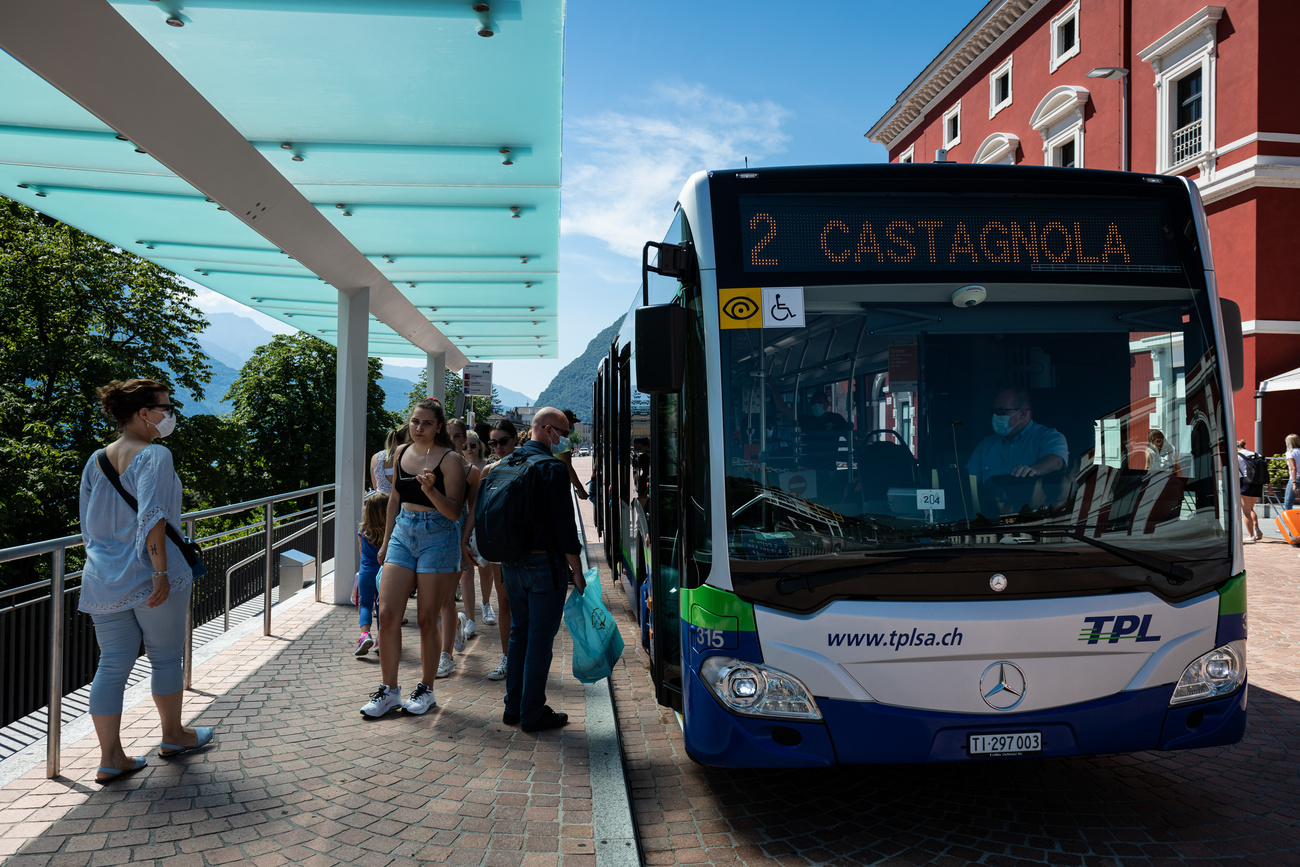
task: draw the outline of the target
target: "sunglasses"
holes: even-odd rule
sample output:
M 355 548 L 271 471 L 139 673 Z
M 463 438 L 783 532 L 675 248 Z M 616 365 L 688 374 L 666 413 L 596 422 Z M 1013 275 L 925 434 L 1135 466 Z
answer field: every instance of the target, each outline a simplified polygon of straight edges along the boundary
M 491 438 L 489 444 L 489 448 L 503 448 L 510 442 L 512 438 L 506 437 L 504 438 Z
M 145 405 L 144 408 L 154 410 L 154 409 L 162 411 L 167 416 L 172 416 L 175 412 L 175 408 L 173 404 L 169 403 L 164 404 L 159 403 Z
M 479 443 L 468 443 L 462 446 L 462 450 L 466 450 L 475 449 L 479 448 Z

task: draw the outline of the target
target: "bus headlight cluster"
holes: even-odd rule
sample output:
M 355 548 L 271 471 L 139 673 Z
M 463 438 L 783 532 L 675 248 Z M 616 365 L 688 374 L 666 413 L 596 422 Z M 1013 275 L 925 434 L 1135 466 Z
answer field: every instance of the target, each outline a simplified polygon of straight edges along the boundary
M 710 690 L 726 707 L 738 713 L 753 716 L 816 720 L 821 720 L 821 714 L 810 692 L 796 677 L 768 666 L 722 656 L 714 656 L 706 659 L 700 666 L 700 677 Z
M 1213 698 L 1233 692 L 1241 685 L 1246 675 L 1245 641 L 1236 641 L 1217 648 L 1199 657 L 1187 666 L 1174 691 L 1170 702 L 1171 706 L 1189 702 Z

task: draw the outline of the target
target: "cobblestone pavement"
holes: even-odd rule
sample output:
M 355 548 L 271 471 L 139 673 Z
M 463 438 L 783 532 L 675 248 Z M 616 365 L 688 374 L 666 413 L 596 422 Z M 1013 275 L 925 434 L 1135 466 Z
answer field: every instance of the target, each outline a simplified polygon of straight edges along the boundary
M 1250 615 L 1250 723 L 1243 743 L 1230 748 L 1057 760 L 1027 760 L 992 763 L 840 768 L 828 771 L 740 771 L 704 768 L 687 758 L 674 714 L 655 705 L 643 654 L 629 652 L 615 679 L 615 697 L 640 842 L 648 865 L 742 862 L 748 865 L 879 864 L 915 865 L 1012 864 L 1101 865 L 1221 864 L 1300 865 L 1300 673 L 1297 669 L 1297 622 L 1300 618 L 1300 561 L 1295 550 L 1275 541 L 1247 547 Z M 633 628 L 623 622 L 628 647 L 634 648 Z
M 379 721 L 364 720 L 357 712 L 379 681 L 377 656 L 358 660 L 350 654 L 356 635 L 356 609 L 311 603 L 297 605 L 275 618 L 272 637 L 250 634 L 194 673 L 194 691 L 186 695 L 186 720 L 217 728 L 216 747 L 169 762 L 156 758 L 157 716 L 148 700 L 124 714 L 124 741 L 129 755 L 150 755 L 146 771 L 102 789 L 92 781 L 99 751 L 93 735 L 64 748 L 63 776 L 46 781 L 43 765 L 0 790 L 0 859 L 11 865 L 108 865 L 140 861 L 171 865 L 251 863 L 268 867 L 294 863 L 325 867 L 341 863 L 376 867 L 421 861 L 490 867 L 595 867 L 583 687 L 568 674 L 567 637 L 562 629 L 547 696 L 552 707 L 570 714 L 569 728 L 535 735 L 500 723 L 504 685 L 484 677 L 496 665 L 500 646 L 495 627 L 480 627 L 451 678 L 436 681 L 438 708 L 422 718 L 395 713 Z M 409 693 L 419 675 L 413 603 L 410 626 L 404 629 L 403 689 Z

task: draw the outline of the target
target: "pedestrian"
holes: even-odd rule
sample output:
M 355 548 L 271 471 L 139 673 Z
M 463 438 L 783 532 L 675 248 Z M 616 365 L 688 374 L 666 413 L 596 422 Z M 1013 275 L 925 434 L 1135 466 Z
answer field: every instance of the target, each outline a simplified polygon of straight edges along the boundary
M 1267 479 L 1267 459 L 1246 447 L 1245 439 L 1237 442 L 1241 492 L 1240 503 L 1246 530 L 1245 543 L 1253 543 L 1263 538 L 1263 533 L 1259 526 L 1258 518 L 1255 512 L 1255 505 L 1262 493 Z
M 387 435 L 385 449 L 372 455 L 370 463 L 371 471 L 372 490 L 387 493 L 391 492 L 393 475 L 393 463 L 397 447 L 407 441 L 407 426 L 403 425 L 398 428 L 390 430 Z
M 1300 436 L 1293 434 L 1288 434 L 1285 439 L 1286 450 L 1285 454 L 1288 470 L 1288 480 L 1284 495 L 1284 510 L 1291 510 L 1294 506 L 1297 495 L 1296 487 L 1297 469 L 1300 464 Z
M 440 636 L 439 613 L 447 598 L 453 593 L 459 574 L 459 535 L 455 529 L 465 483 L 463 463 L 455 456 L 440 402 L 427 398 L 414 404 L 408 419 L 410 442 L 396 451 L 393 493 L 389 500 L 384 539 L 377 556 L 384 573 L 379 594 L 381 684 L 361 710 L 362 715 L 375 719 L 400 706 L 408 713 L 421 715 L 436 704 L 433 687 Z M 400 626 L 412 588 L 417 586 L 417 620 L 420 636 L 422 677 L 406 701 L 402 702 L 398 678 L 402 639 Z
M 518 724 L 528 733 L 566 726 L 568 714 L 553 711 L 546 703 L 546 685 L 553 653 L 553 645 L 561 620 L 570 572 L 580 592 L 585 586 L 567 467 L 553 455 L 562 452 L 571 430 L 563 412 L 547 406 L 534 415 L 532 438 L 507 460 L 512 468 L 540 456 L 525 473 L 527 484 L 515 484 L 506 491 L 506 497 L 529 497 L 520 510 L 529 517 L 522 529 L 529 535 L 521 546 L 527 553 L 502 563 L 503 580 L 511 611 L 503 721 L 509 725 Z M 480 539 L 481 548 L 489 549 L 486 539 Z
M 561 451 L 555 454 L 566 466 L 569 480 L 581 500 L 587 500 L 589 495 L 572 464 L 573 459 L 572 440 L 566 440 L 561 446 Z M 571 411 L 567 409 L 563 411 L 570 430 L 574 429 L 581 420 Z
M 360 566 L 357 581 L 357 602 L 359 609 L 360 636 L 354 649 L 354 657 L 365 657 L 376 643 L 371 628 L 378 589 L 380 566 L 378 559 L 379 546 L 383 544 L 390 494 L 380 491 L 373 491 L 363 501 L 363 518 L 358 529 L 359 559 Z
M 100 746 L 100 762 L 95 779 L 102 786 L 139 771 L 148 765 L 144 757 L 128 757 L 122 747 L 120 730 L 125 688 L 142 640 L 152 668 L 152 694 L 161 722 L 160 758 L 169 758 L 207 746 L 213 741 L 213 730 L 207 727 L 187 728 L 182 723 L 183 656 L 193 572 L 172 537 L 178 538 L 183 490 L 169 450 L 151 440 L 166 437 L 175 428 L 176 416 L 167 385 L 147 378 L 111 382 L 98 390 L 99 407 L 117 426 L 118 438 L 87 460 L 81 477 L 79 511 L 86 556 L 78 610 L 90 614 L 101 653 L 89 695 L 89 709 Z
M 504 586 L 500 563 L 484 559 L 480 570 L 488 574 L 496 591 L 498 604 L 494 613 L 499 635 L 501 650 L 498 665 L 488 673 L 487 679 L 494 681 L 505 680 L 508 668 L 507 654 L 511 625 L 511 609 Z M 481 489 L 483 481 L 504 459 L 515 451 L 518 435 L 516 428 L 508 419 L 499 419 L 493 423 L 488 445 L 498 460 L 488 465 L 481 473 L 475 492 Z M 478 553 L 477 536 L 474 524 L 474 510 L 471 509 L 467 531 L 470 547 L 474 553 Z
M 463 537 L 470 503 L 468 494 L 470 485 L 477 483 L 477 474 L 472 479 L 470 465 L 464 454 L 464 447 L 468 440 L 468 430 L 464 419 L 456 418 L 448 422 L 448 433 L 458 456 L 464 465 L 466 476 L 466 486 L 462 499 L 462 509 L 456 523 L 457 541 L 457 552 L 461 560 L 459 567 L 460 575 L 456 592 L 445 602 L 441 611 L 442 644 L 436 676 L 443 679 L 454 673 L 456 663 L 453 653 L 463 652 L 469 637 L 473 635 L 476 625 L 466 614 L 459 611 L 456 604 L 459 598 L 464 600 L 466 612 L 473 613 L 475 600 L 471 582 L 467 593 L 463 573 L 465 564 L 461 551 L 460 541 Z
M 495 625 L 496 619 L 491 603 L 491 576 L 483 569 L 486 562 L 476 549 L 467 521 L 463 533 L 462 561 L 465 567 L 461 578 L 462 599 L 473 599 L 475 567 L 478 567 L 480 582 L 478 588 L 480 592 L 481 620 L 485 625 Z M 467 433 L 467 440 L 463 453 L 471 468 L 467 486 L 467 514 L 472 515 L 474 507 L 474 497 L 479 479 L 488 466 L 484 445 L 476 429 Z M 467 617 L 472 621 L 475 610 L 472 602 L 466 602 Z

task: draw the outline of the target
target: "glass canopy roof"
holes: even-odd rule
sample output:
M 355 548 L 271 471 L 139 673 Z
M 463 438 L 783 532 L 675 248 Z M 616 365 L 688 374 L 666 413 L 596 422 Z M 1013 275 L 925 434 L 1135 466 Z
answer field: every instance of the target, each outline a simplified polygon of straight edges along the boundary
M 557 353 L 557 273 L 564 0 L 184 0 L 46 0 L 0 7 L 0 192 L 304 331 L 336 343 L 338 292 L 370 286 L 370 355 L 421 357 L 442 350 L 451 368 L 468 359 L 554 358 Z

